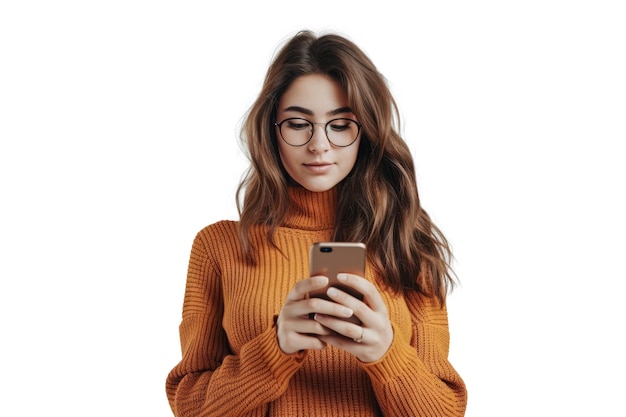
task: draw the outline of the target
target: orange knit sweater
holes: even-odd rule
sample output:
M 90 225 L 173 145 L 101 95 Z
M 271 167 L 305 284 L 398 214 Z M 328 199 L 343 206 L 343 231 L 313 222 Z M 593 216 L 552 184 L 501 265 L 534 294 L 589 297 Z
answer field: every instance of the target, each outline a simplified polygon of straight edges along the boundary
M 172 410 L 176 416 L 390 416 L 463 416 L 466 403 L 466 391 L 463 381 L 448 361 L 449 334 L 446 309 L 437 306 L 436 302 L 416 293 L 404 296 L 382 292 L 394 331 L 394 339 L 386 355 L 377 362 L 365 364 L 346 352 L 329 346 L 322 350 L 289 355 L 282 352 L 278 345 L 274 321 L 289 291 L 298 280 L 308 276 L 309 247 L 313 242 L 331 240 L 337 191 L 314 193 L 298 188 L 291 188 L 292 207 L 282 227 L 277 230 L 276 239 L 277 248 L 270 245 L 262 228 L 253 231 L 252 238 L 260 253 L 257 266 L 245 263 L 237 236 L 237 222 L 222 221 L 209 226 L 198 233 L 192 246 L 180 330 L 182 359 L 167 376 L 166 391 Z M 369 267 L 365 277 L 375 283 L 377 279 Z

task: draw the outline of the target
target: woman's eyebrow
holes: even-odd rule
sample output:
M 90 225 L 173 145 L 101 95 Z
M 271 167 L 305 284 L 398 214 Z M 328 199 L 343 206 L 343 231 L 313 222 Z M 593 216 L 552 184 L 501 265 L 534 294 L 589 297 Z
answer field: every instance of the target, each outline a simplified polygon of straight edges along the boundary
M 332 116 L 340 114 L 348 113 L 352 113 L 352 109 L 351 108 L 346 106 L 346 107 L 339 108 L 334 110 L 327 113 L 328 116 Z
M 302 113 L 308 115 L 313 115 L 313 113 L 311 110 L 298 106 L 290 106 L 283 110 L 286 111 L 292 111 Z
M 290 106 L 283 110 L 286 111 L 292 111 L 297 112 L 311 116 L 314 114 L 312 110 L 303 107 L 297 106 Z M 352 111 L 353 110 L 349 107 L 343 107 L 327 112 L 327 115 L 330 116 L 347 113 L 351 113 Z

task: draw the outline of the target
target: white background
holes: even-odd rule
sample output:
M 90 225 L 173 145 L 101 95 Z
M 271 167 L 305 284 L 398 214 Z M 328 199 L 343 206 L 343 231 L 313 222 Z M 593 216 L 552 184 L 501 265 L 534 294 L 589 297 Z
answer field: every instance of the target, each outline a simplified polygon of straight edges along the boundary
M 387 78 L 404 117 L 403 133 L 415 154 L 422 202 L 452 243 L 461 284 L 450 297 L 451 360 L 469 386 L 468 417 L 501 416 L 616 415 L 623 410 L 624 340 L 624 213 L 626 114 L 626 15 L 615 1 L 445 1 L 311 2 L 37 1 L 13 1 L 0 4 L 0 226 L 1 414 L 9 416 L 171 416 L 164 392 L 164 378 L 179 359 L 178 329 L 189 250 L 196 231 L 215 220 L 235 217 L 234 192 L 246 164 L 237 142 L 239 122 L 257 94 L 270 59 L 281 42 L 302 28 L 343 33 L 361 46 Z

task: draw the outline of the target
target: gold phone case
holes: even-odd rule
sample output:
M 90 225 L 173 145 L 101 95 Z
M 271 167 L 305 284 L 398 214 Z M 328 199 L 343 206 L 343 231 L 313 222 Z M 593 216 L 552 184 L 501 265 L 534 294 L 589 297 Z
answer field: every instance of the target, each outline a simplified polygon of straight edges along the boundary
M 337 274 L 344 272 L 365 277 L 366 251 L 365 244 L 361 243 L 345 242 L 317 242 L 312 245 L 310 251 L 310 276 L 320 275 L 327 276 L 330 280 L 329 285 L 340 289 L 360 299 L 363 298 L 361 294 L 348 287 L 343 286 L 337 279 Z M 326 288 L 309 294 L 310 297 L 326 298 Z

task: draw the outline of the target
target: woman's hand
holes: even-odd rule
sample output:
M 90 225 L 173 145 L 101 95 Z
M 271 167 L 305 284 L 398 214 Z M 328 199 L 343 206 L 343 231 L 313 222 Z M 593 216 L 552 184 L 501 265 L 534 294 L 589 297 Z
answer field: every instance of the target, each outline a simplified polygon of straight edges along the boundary
M 327 345 L 320 337 L 333 333 L 318 321 L 309 319 L 316 313 L 332 316 L 337 320 L 353 316 L 353 310 L 346 306 L 330 301 L 317 298 L 307 298 L 307 294 L 311 291 L 322 289 L 328 285 L 329 279 L 323 276 L 315 276 L 297 282 L 289 293 L 277 319 L 277 335 L 279 346 L 284 353 L 290 354 L 307 349 L 322 349 Z
M 364 296 L 362 301 L 336 288 L 331 287 L 326 291 L 329 298 L 338 304 L 354 312 L 355 316 L 360 320 L 361 324 L 350 323 L 342 319 L 338 315 L 326 314 L 319 312 L 314 316 L 314 320 L 325 328 L 334 331 L 320 333 L 319 340 L 350 352 L 363 362 L 373 362 L 382 358 L 389 348 L 393 340 L 393 331 L 385 304 L 375 286 L 364 278 L 350 274 L 339 274 L 338 278 L 343 284 L 356 290 Z

